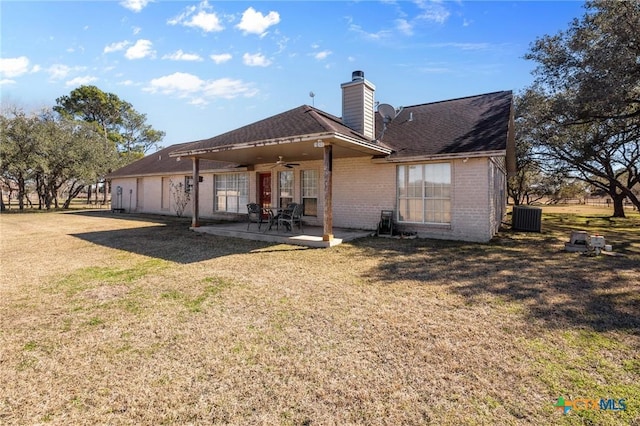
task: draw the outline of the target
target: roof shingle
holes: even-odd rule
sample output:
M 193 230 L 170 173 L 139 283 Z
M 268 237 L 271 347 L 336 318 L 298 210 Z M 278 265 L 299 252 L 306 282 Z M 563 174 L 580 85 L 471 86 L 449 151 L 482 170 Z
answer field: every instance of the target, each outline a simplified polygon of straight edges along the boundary
M 389 159 L 398 159 L 425 156 L 442 156 L 457 154 L 491 152 L 506 150 L 511 117 L 512 91 L 501 91 L 492 93 L 406 107 L 384 128 L 382 118 L 376 113 L 376 134 L 379 143 L 394 150 Z M 304 105 L 208 139 L 173 145 L 117 170 L 110 174 L 108 178 L 151 174 L 191 172 L 191 161 L 177 161 L 170 153 L 204 150 L 261 141 L 325 133 L 338 133 L 366 142 L 370 142 L 367 138 L 344 125 L 340 118 L 307 105 Z M 236 164 L 201 159 L 200 169 L 207 170 L 233 169 Z
M 170 157 L 169 153 L 188 145 L 188 143 L 182 143 L 169 146 L 158 151 L 112 172 L 106 177 L 109 179 L 120 177 L 161 174 L 173 174 L 182 173 L 191 174 L 192 170 L 192 161 L 189 159 L 183 159 L 179 160 L 174 157 Z M 205 160 L 200 160 L 200 170 L 211 170 L 228 169 L 236 166 L 230 163 Z
M 377 115 L 376 128 L 380 141 L 395 150 L 390 157 L 395 158 L 483 152 L 505 150 L 511 113 L 512 94 L 509 90 L 487 94 L 413 106 L 403 108 L 396 118 L 387 125 L 387 129 L 383 131 L 382 119 Z
M 330 132 L 336 132 L 366 140 L 363 136 L 343 124 L 339 118 L 307 105 L 303 105 L 298 107 L 214 137 L 186 144 L 175 151 L 194 151 L 259 141 L 288 138 L 300 136 Z

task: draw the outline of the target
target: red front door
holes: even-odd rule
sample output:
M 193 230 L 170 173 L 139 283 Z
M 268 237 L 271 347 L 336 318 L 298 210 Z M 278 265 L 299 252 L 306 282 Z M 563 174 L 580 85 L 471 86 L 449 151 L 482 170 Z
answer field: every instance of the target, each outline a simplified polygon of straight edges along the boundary
M 261 206 L 265 208 L 271 208 L 271 173 L 259 173 L 258 178 L 258 201 Z

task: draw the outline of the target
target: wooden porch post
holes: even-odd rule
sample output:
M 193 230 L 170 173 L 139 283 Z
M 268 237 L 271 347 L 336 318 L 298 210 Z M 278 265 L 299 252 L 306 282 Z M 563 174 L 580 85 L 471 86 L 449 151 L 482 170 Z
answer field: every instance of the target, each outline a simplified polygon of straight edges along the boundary
M 192 177 L 193 181 L 193 185 L 191 190 L 192 200 L 192 227 L 199 227 L 199 157 L 192 157 L 193 169 L 193 175 Z
M 324 203 L 323 226 L 323 241 L 330 241 L 333 239 L 332 226 L 332 145 L 325 143 L 324 148 Z

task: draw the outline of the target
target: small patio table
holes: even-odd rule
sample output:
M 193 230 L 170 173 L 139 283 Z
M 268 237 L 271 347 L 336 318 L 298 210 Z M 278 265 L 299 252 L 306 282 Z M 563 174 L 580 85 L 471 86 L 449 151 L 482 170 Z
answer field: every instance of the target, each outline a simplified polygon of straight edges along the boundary
M 276 224 L 276 227 L 278 227 L 278 222 L 277 224 L 279 214 L 281 213 L 282 209 L 277 209 L 275 214 L 273 209 L 266 209 L 269 213 L 269 224 L 268 228 L 266 228 L 265 232 L 267 231 L 271 231 L 273 224 Z
M 274 223 L 276 225 L 276 229 L 279 230 L 278 218 L 283 212 L 289 210 L 285 208 L 279 208 L 275 210 L 275 214 L 273 209 L 265 209 L 270 212 L 269 217 L 269 225 L 268 229 L 267 227 L 265 232 L 271 230 Z M 289 224 L 285 224 L 286 227 Z

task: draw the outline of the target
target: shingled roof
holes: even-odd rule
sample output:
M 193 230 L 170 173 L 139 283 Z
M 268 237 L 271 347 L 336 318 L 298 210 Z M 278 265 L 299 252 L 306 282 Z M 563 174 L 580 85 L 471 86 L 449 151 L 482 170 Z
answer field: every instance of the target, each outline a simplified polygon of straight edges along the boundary
M 338 133 L 356 138 L 366 142 L 366 138 L 343 124 L 340 118 L 310 106 L 304 105 L 298 107 L 208 139 L 193 142 L 182 146 L 173 152 L 183 152 L 203 150 L 259 141 L 289 138 L 314 134 L 331 133 Z
M 420 156 L 428 156 L 505 150 L 511 114 L 512 91 L 502 91 L 480 95 L 413 106 L 404 107 L 397 117 L 384 128 L 382 118 L 376 113 L 376 131 L 378 144 L 393 149 L 390 158 L 398 158 Z M 180 145 L 172 153 L 203 150 L 253 142 L 331 132 L 346 135 L 363 141 L 370 142 L 361 134 L 344 125 L 340 118 L 306 105 L 293 109 L 208 139 Z
M 157 174 L 190 173 L 192 165 L 190 160 L 177 161 L 176 155 L 197 155 L 198 151 L 212 150 L 263 141 L 323 134 L 339 134 L 347 136 L 353 140 L 393 150 L 387 159 L 399 161 L 423 157 L 436 157 L 459 156 L 467 153 L 471 154 L 494 153 L 507 150 L 512 110 L 512 91 L 501 91 L 457 99 L 404 107 L 394 119 L 385 126 L 380 115 L 376 113 L 376 141 L 371 141 L 361 134 L 344 125 L 340 118 L 307 105 L 298 107 L 208 139 L 173 145 L 113 172 L 108 178 Z M 201 159 L 200 171 L 234 169 L 238 164 Z
M 396 159 L 419 156 L 434 156 L 467 153 L 476 153 L 506 150 L 511 113 L 512 95 L 511 90 L 492 93 L 407 107 L 406 107 L 389 123 L 385 130 L 381 117 L 377 116 L 376 129 L 380 141 L 394 150 L 389 158 Z
M 123 167 L 109 174 L 107 177 L 109 179 L 121 177 L 128 177 L 146 175 L 175 174 L 183 173 L 187 174 L 191 174 L 193 165 L 190 159 L 182 159 L 179 161 L 174 157 L 170 157 L 168 153 L 189 144 L 187 143 L 173 145 L 156 152 Z M 200 170 L 218 170 L 234 168 L 237 165 L 224 162 L 219 162 L 207 160 L 200 160 Z

